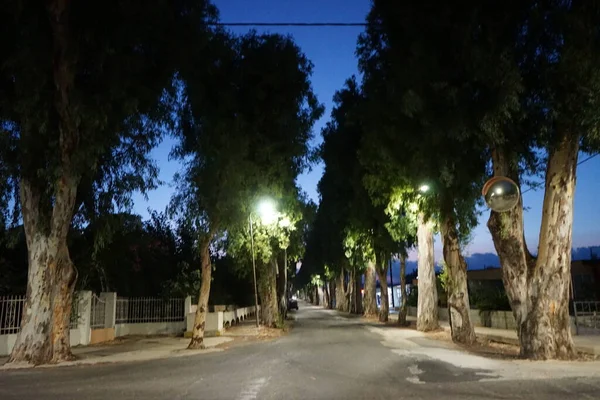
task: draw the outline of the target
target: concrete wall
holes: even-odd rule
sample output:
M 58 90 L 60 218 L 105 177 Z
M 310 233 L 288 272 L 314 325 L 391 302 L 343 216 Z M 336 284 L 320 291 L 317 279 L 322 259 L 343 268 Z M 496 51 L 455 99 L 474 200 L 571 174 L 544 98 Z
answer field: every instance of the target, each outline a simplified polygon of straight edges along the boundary
M 15 343 L 17 338 L 17 334 L 9 334 L 5 335 L 0 335 L 0 356 L 5 356 L 10 355 Z M 71 346 L 76 346 L 81 344 L 81 334 L 79 329 L 70 329 L 70 342 Z
M 99 297 L 105 304 L 105 318 L 103 327 L 91 329 L 91 317 L 92 299 L 93 295 L 91 291 L 80 291 L 77 296 L 78 302 L 78 308 L 77 329 L 70 329 L 70 343 L 72 347 L 80 345 L 88 345 L 112 340 L 116 337 L 130 335 L 150 335 L 173 334 L 182 334 L 186 329 L 186 321 L 170 322 L 116 324 L 116 313 L 117 293 L 101 293 Z M 9 334 L 7 335 L 0 335 L 0 356 L 9 355 L 13 348 L 18 334 Z M 185 312 L 184 317 L 192 309 L 191 298 L 187 297 L 184 303 Z M 217 327 L 218 320 L 215 324 Z
M 211 312 L 207 313 L 205 325 L 205 335 L 209 336 L 221 334 L 225 328 L 239 323 L 251 316 L 254 315 L 255 306 L 236 309 L 232 311 L 225 311 Z M 191 312 L 187 314 L 186 325 L 186 334 L 191 334 L 194 326 L 195 312 Z
M 485 327 L 497 329 L 517 330 L 517 326 L 512 311 L 486 311 L 480 312 L 480 310 L 474 309 L 470 309 L 470 317 L 473 324 L 477 327 Z M 448 309 L 444 307 L 445 308 L 438 308 L 439 320 L 447 322 L 449 321 Z M 575 318 L 571 315 L 571 331 L 574 336 L 576 333 Z M 409 307 L 408 314 L 415 317 L 417 316 L 417 307 Z
M 181 321 L 177 322 L 166 322 L 144 323 L 138 323 L 116 324 L 115 327 L 115 337 L 118 337 L 132 335 L 162 335 L 179 334 L 183 333 L 186 327 L 185 321 Z
M 114 340 L 115 338 L 115 328 L 101 328 L 99 329 L 91 329 L 91 335 L 90 344 L 94 344 L 101 343 Z

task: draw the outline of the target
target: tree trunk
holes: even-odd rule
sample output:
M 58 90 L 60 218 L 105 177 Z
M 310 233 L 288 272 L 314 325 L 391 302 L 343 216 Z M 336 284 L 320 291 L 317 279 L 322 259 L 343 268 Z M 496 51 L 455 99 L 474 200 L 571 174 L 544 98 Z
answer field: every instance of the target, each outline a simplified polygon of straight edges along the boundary
M 191 340 L 188 346 L 188 349 L 204 349 L 205 347 L 203 340 L 204 338 L 206 318 L 207 314 L 211 283 L 212 265 L 210 255 L 210 244 L 214 234 L 208 233 L 202 240 L 200 246 L 201 268 L 201 281 L 197 306 Z
M 546 178 L 538 254 L 537 260 L 532 257 L 527 248 L 524 238 L 522 201 L 513 209 L 504 213 L 491 212 L 488 224 L 503 270 L 503 279 L 516 321 L 521 350 L 521 356 L 532 359 L 572 359 L 576 354 L 570 329 L 569 304 L 570 271 L 572 236 L 573 208 L 579 140 L 577 136 L 564 135 L 550 152 L 546 170 Z M 494 176 L 507 176 L 518 182 L 518 176 L 502 149 L 497 149 L 493 153 Z
M 38 189 L 25 178 L 21 179 L 20 198 L 27 245 L 29 266 L 26 299 L 20 330 L 10 356 L 9 363 L 28 363 L 36 365 L 65 361 L 73 358 L 70 348 L 70 332 L 69 328 L 74 288 L 77 275 L 70 259 L 67 243 L 67 236 L 72 219 L 76 195 L 77 182 L 65 172 L 56 185 L 56 196 L 52 213 L 49 232 L 45 233 L 44 221 L 40 209 L 41 195 Z
M 361 290 L 361 282 L 360 275 L 357 276 L 357 272 L 355 270 L 353 273 L 353 295 L 354 299 L 353 299 L 355 311 L 356 314 L 363 314 L 363 303 L 362 298 L 363 298 Z
M 470 319 L 470 306 L 468 293 L 467 274 L 467 265 L 461 253 L 459 238 L 454 215 L 454 207 L 450 201 L 445 209 L 441 229 L 443 244 L 443 253 L 448 275 L 446 290 L 448 294 L 449 321 L 451 328 L 451 335 L 454 342 L 466 344 L 473 344 L 476 340 L 474 329 Z
M 329 291 L 330 297 L 328 307 L 328 309 L 334 309 L 336 302 L 336 284 L 335 280 L 330 280 L 329 283 Z
M 385 266 L 387 265 L 383 257 L 378 261 L 377 268 L 377 274 L 379 279 L 380 285 L 380 293 L 381 305 L 379 311 L 379 322 L 387 322 L 389 317 L 389 298 L 388 294 L 387 273 L 388 268 Z
M 376 293 L 376 274 L 375 261 L 369 261 L 364 275 L 364 297 L 363 299 L 364 315 L 368 317 L 375 316 L 378 312 L 377 308 Z
M 340 311 L 347 312 L 349 311 L 348 303 L 349 303 L 347 295 L 347 290 L 345 290 L 345 273 L 343 268 L 339 273 L 336 288 L 336 309 Z
M 276 258 L 273 258 L 269 263 L 261 264 L 259 279 L 259 292 L 261 300 L 261 315 L 263 324 L 268 327 L 276 327 L 280 320 L 279 310 L 277 298 L 276 285 L 276 272 L 278 267 Z
M 283 262 L 279 266 L 278 283 L 278 289 L 277 287 L 279 302 L 279 312 L 283 320 L 285 320 L 287 315 L 288 297 L 287 284 L 287 249 L 284 249 L 284 253 Z
M 407 285 L 406 278 L 406 257 L 403 253 L 400 256 L 400 275 L 401 297 L 401 303 L 398 317 L 398 321 L 399 325 L 403 326 L 407 326 L 407 310 L 408 312 L 407 298 L 408 294 L 406 289 Z
M 354 283 L 354 271 L 352 271 L 354 270 L 348 271 L 348 289 L 346 293 L 347 293 L 348 299 L 348 312 L 353 314 L 356 313 L 356 296 L 354 295 L 354 291 L 356 287 Z
M 418 293 L 417 316 L 417 330 L 422 331 L 431 331 L 439 328 L 438 319 L 438 298 L 434 265 L 433 230 L 432 224 L 428 221 L 425 221 L 423 215 L 419 213 L 418 220 L 417 238 L 418 240 Z
M 329 302 L 329 295 L 328 286 L 328 282 L 325 278 L 323 286 L 323 304 L 326 308 L 328 306 Z
M 46 5 L 52 31 L 53 47 L 53 76 L 55 87 L 54 104 L 58 118 L 60 161 L 60 176 L 54 184 L 52 196 L 45 194 L 46 182 L 41 182 L 34 176 L 20 176 L 20 200 L 27 245 L 29 266 L 26 300 L 20 329 L 8 363 L 28 363 L 36 365 L 71 360 L 69 327 L 74 288 L 77 274 L 71 261 L 67 245 L 67 237 L 73 216 L 79 175 L 74 173 L 72 158 L 79 145 L 79 127 L 73 113 L 70 96 L 74 81 L 73 64 L 70 41 L 68 2 L 48 1 Z M 52 204 L 51 216 L 45 215 L 42 203 Z M 21 136 L 31 136 L 30 132 L 23 130 Z

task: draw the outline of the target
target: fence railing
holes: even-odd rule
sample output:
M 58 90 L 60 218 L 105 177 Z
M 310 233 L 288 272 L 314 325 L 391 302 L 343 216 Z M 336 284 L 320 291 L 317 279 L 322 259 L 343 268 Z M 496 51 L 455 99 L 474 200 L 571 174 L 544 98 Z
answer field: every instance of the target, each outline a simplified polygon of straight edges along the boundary
M 594 334 L 600 334 L 600 301 L 575 301 L 573 304 L 575 319 L 576 331 L 577 335 Z
M 129 323 L 169 322 L 185 321 L 185 300 L 181 298 L 162 299 L 158 298 L 118 298 L 116 306 L 116 324 Z
M 24 295 L 20 295 L 18 296 L 0 296 L 0 335 L 7 334 L 15 334 L 19 332 L 21 328 L 21 321 L 25 306 L 26 296 Z M 70 318 L 70 329 L 76 329 L 78 326 L 78 308 L 79 302 L 76 294 L 73 299 L 72 311 Z
M 92 297 L 91 305 L 90 328 L 96 329 L 105 328 L 105 316 L 106 302 L 97 296 L 98 295 L 93 294 Z
M 21 320 L 26 298 L 23 294 L 22 296 L 4 296 L 0 297 L 0 335 L 5 334 L 14 334 L 18 333 L 20 329 Z

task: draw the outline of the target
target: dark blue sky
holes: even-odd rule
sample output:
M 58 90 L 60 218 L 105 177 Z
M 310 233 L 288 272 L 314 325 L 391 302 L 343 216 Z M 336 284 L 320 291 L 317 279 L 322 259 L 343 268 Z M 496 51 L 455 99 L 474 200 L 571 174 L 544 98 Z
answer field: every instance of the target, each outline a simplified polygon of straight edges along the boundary
M 325 116 L 316 124 L 314 146 L 320 142 L 320 130 L 329 118 L 334 92 L 341 88 L 346 78 L 358 73 L 355 55 L 356 40 L 363 27 L 270 27 L 258 30 L 292 35 L 307 56 L 314 64 L 313 87 L 319 99 L 327 108 Z M 222 22 L 363 22 L 370 6 L 370 0 L 214 0 L 220 10 Z M 600 184 L 600 156 L 581 165 L 578 170 L 578 181 L 575 200 L 574 248 L 600 244 Z M 543 197 L 542 191 L 530 191 L 523 195 L 525 206 L 529 208 L 525 216 L 526 239 L 533 251 L 537 247 Z M 173 190 L 168 184 L 149 194 L 149 200 L 145 201 L 141 196 L 135 196 L 134 211 L 146 217 L 148 208 L 163 210 L 170 199 Z M 485 225 L 489 212 L 484 212 L 474 233 L 472 243 L 467 250 L 470 254 L 494 252 L 491 237 Z M 168 160 L 168 154 L 173 142 L 166 139 L 153 153 L 161 168 L 161 179 L 169 183 L 180 165 Z M 317 202 L 316 185 L 322 173 L 322 166 L 318 165 L 299 178 L 297 183 Z M 238 27 L 231 30 L 237 33 L 247 32 L 250 28 Z M 436 258 L 441 257 L 441 247 L 436 239 Z

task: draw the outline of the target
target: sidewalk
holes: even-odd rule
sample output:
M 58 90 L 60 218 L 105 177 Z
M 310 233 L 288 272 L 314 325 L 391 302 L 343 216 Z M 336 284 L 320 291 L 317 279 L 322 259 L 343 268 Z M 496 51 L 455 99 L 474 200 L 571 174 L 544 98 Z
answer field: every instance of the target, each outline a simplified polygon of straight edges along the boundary
M 178 337 L 153 337 L 131 336 L 111 342 L 96 345 L 72 347 L 72 351 L 77 360 L 51 365 L 40 366 L 35 368 L 83 365 L 138 361 L 177 357 L 209 353 L 223 351 L 216 346 L 232 341 L 234 337 L 210 337 L 204 339 L 206 350 L 187 350 L 189 339 Z M 9 357 L 0 357 L 0 370 L 18 368 L 27 368 L 32 366 L 28 364 L 24 365 L 3 366 Z
M 478 337 L 483 338 L 497 342 L 518 345 L 519 343 L 516 331 L 482 327 L 475 327 L 475 332 Z M 600 355 L 600 336 L 594 336 L 590 335 L 584 336 L 578 335 L 574 335 L 573 338 L 577 352 L 595 355 Z M 451 329 L 448 322 L 440 321 L 440 325 L 444 330 L 449 331 Z M 407 320 L 412 321 L 416 321 L 416 317 L 408 316 Z

